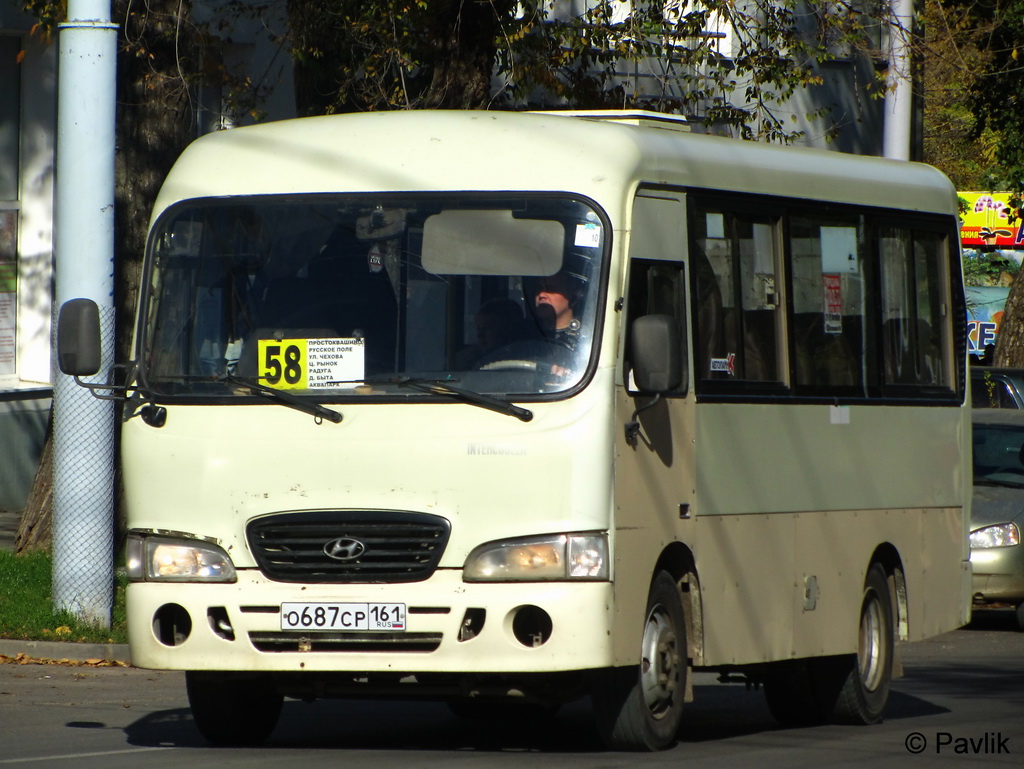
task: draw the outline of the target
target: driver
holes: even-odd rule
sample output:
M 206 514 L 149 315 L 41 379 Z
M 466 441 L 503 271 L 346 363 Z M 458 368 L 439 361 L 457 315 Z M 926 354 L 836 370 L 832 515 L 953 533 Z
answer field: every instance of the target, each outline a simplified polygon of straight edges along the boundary
M 496 369 L 498 364 L 533 364 L 533 369 L 545 375 L 551 375 L 563 379 L 571 373 L 576 351 L 581 342 L 582 323 L 576 314 L 583 300 L 584 283 L 580 276 L 564 271 L 549 276 L 525 278 L 523 287 L 528 312 L 521 333 L 503 347 L 488 352 L 476 364 L 479 368 Z
M 540 278 L 537 282 L 533 298 L 533 313 L 546 339 L 567 349 L 570 353 L 574 353 L 580 341 L 582 323 L 575 315 L 576 307 L 581 298 L 581 287 L 579 279 L 565 271 Z M 564 378 L 570 374 L 570 368 L 557 362 L 551 364 L 550 372 L 553 376 Z
M 574 309 L 579 297 L 576 279 L 563 272 L 549 276 L 539 279 L 533 301 L 533 309 L 540 325 L 548 339 L 559 343 L 571 350 L 575 350 L 580 338 L 581 323 L 575 316 Z

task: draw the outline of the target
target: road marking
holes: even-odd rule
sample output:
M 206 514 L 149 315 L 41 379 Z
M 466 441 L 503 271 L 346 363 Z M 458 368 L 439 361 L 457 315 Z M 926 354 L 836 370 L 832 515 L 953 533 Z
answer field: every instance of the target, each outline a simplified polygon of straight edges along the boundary
M 107 756 L 111 756 L 164 750 L 169 749 L 164 747 L 154 747 L 150 748 L 141 748 L 130 750 L 106 751 L 56 755 L 8 759 L 0 759 L 0 765 L 14 764 L 45 761 L 52 761 Z

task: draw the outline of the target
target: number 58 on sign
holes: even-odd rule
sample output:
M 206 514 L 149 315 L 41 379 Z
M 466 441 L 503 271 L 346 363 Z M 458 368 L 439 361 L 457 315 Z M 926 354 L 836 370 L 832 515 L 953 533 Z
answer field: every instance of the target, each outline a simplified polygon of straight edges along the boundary
M 365 375 L 365 343 L 363 339 L 353 338 L 322 338 L 318 339 L 261 339 L 258 343 L 259 368 L 258 375 L 262 383 L 281 389 L 308 389 L 350 387 L 362 381 Z

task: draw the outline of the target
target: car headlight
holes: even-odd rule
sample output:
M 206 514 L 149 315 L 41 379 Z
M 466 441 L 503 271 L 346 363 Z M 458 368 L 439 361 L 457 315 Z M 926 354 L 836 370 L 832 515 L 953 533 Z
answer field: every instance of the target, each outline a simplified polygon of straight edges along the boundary
M 1020 544 L 1020 531 L 1017 525 L 1011 522 L 983 527 L 971 532 L 969 538 L 971 548 L 981 549 L 1014 546 Z
M 501 582 L 579 580 L 605 580 L 609 579 L 608 540 L 606 534 L 563 534 L 496 541 L 479 546 L 471 552 L 465 563 L 463 577 L 466 582 Z
M 126 571 L 129 581 L 215 582 L 236 582 L 236 574 L 234 566 L 226 552 L 217 545 L 199 540 L 129 533 L 126 545 Z

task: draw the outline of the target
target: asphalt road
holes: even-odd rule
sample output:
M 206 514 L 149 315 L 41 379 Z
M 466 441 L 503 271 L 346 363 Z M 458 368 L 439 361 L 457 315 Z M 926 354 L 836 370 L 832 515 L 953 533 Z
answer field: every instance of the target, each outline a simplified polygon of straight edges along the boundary
M 153 767 L 277 767 L 302 762 L 312 765 L 343 764 L 348 767 L 510 766 L 528 756 L 531 768 L 671 766 L 703 767 L 740 766 L 776 767 L 915 766 L 986 764 L 1021 766 L 1024 749 L 1024 633 L 1015 632 L 1009 617 L 996 615 L 944 636 L 904 647 L 906 676 L 896 682 L 885 722 L 871 727 L 826 726 L 804 729 L 781 729 L 771 719 L 760 692 L 717 683 L 713 674 L 698 675 L 695 702 L 691 705 L 677 745 L 664 753 L 639 755 L 603 752 L 592 729 L 586 700 L 564 708 L 555 719 L 530 727 L 459 720 L 443 704 L 333 701 L 286 702 L 282 719 L 267 746 L 259 749 L 215 749 L 206 745 L 192 723 L 181 674 L 129 668 L 7 662 L 0 665 L 0 767 L 31 767 L 61 764 L 84 768 Z

